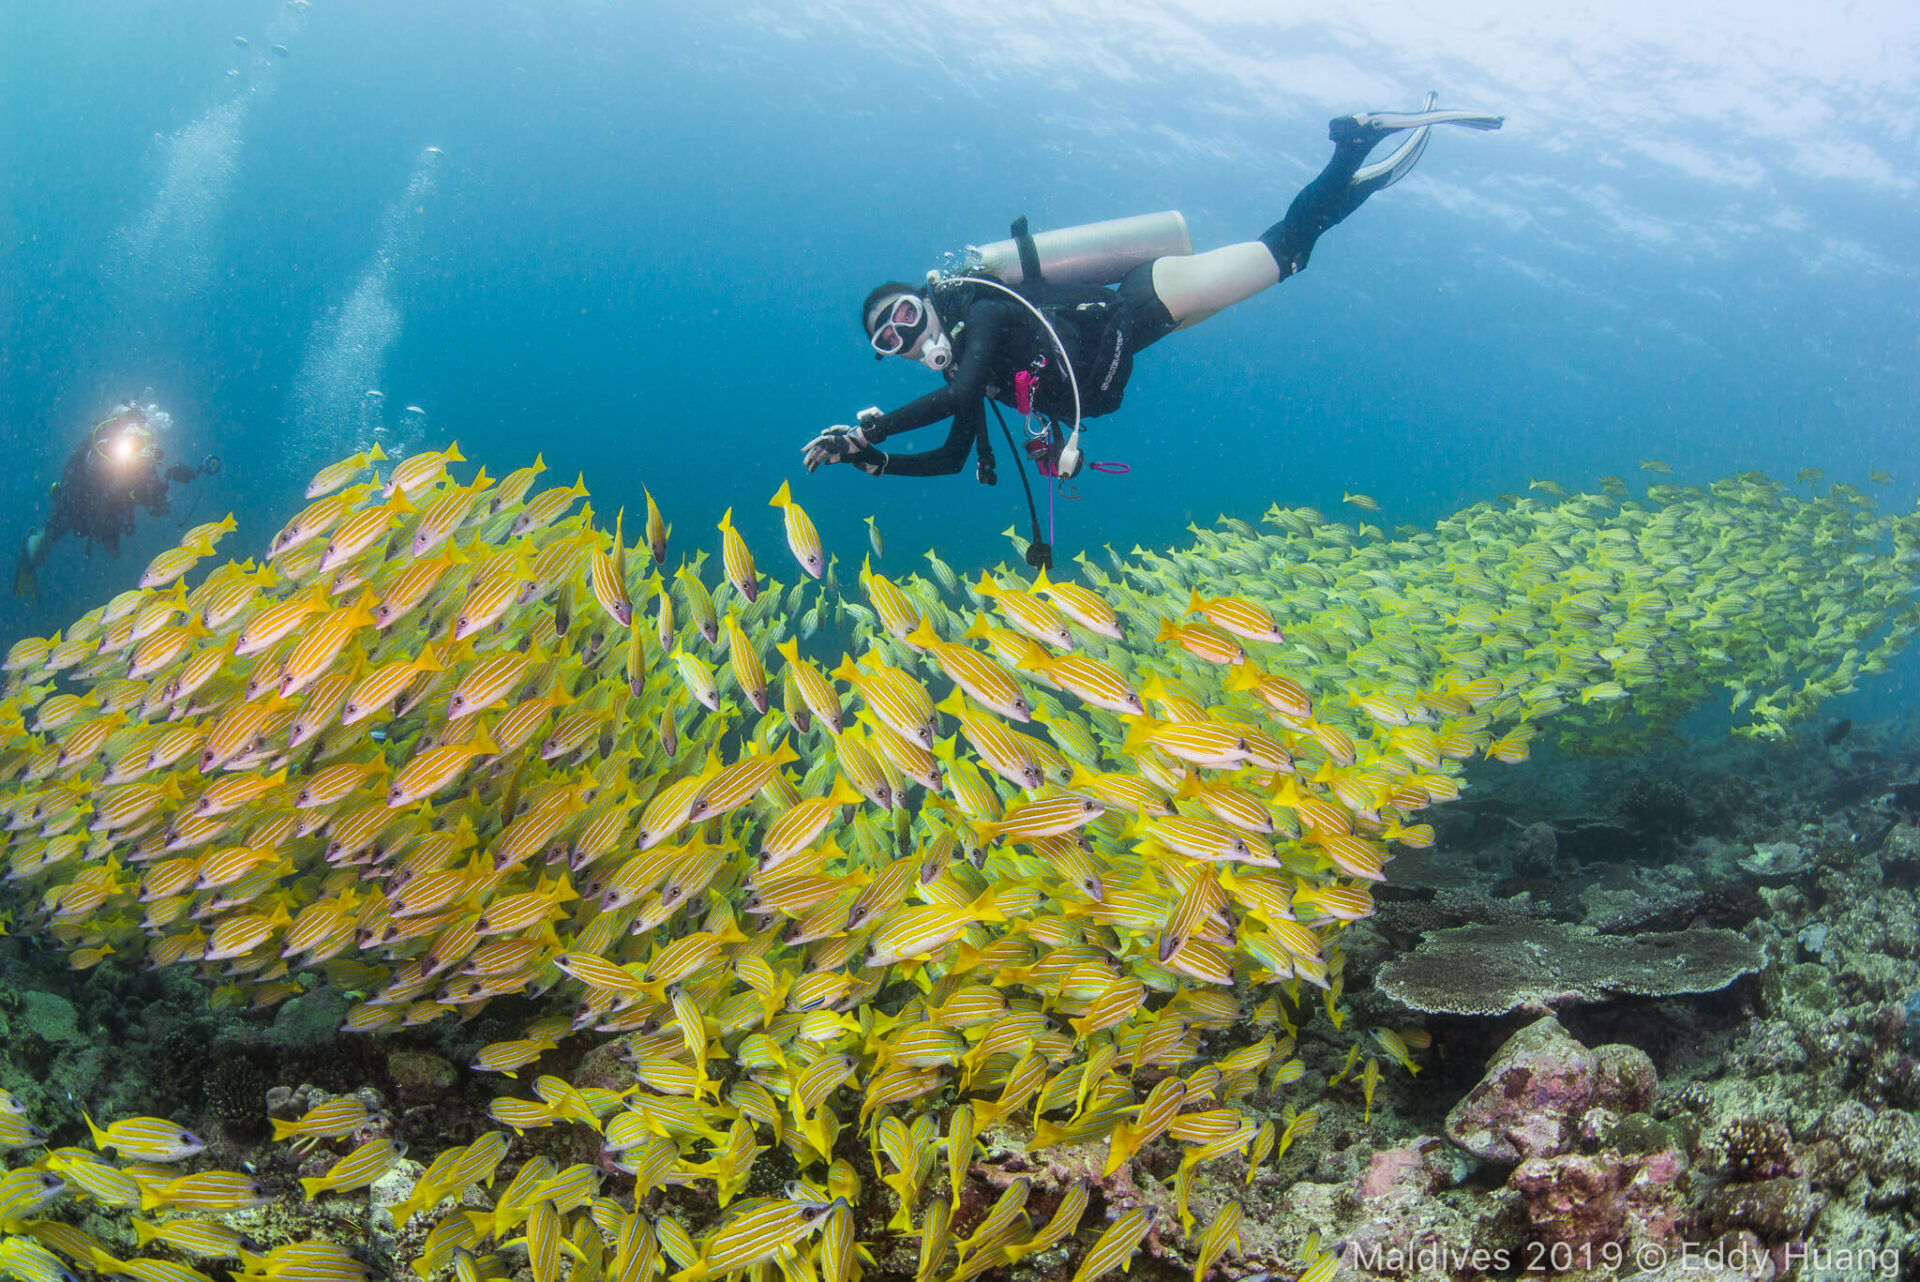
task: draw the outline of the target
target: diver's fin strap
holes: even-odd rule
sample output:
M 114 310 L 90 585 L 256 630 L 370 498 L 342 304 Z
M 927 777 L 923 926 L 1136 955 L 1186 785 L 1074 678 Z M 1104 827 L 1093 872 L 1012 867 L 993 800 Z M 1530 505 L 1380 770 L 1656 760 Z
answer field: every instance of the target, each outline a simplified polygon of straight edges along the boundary
M 1042 270 L 1034 239 L 1030 232 L 1028 218 L 1022 214 L 1010 224 L 1010 235 L 1015 243 L 1022 272 L 1022 283 L 1036 283 L 1042 279 Z

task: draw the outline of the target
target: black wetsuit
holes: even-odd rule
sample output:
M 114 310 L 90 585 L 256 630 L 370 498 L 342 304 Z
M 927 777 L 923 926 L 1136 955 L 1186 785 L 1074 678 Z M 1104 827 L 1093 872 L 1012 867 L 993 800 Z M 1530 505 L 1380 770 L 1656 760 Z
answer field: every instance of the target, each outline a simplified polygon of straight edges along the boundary
M 169 482 L 192 481 L 199 472 L 176 463 L 162 475 L 157 456 L 122 462 L 110 457 L 102 440 L 117 420 L 110 419 L 97 427 L 65 463 L 61 481 L 53 488 L 53 504 L 44 530 L 48 545 L 70 532 L 89 543 L 98 543 L 111 555 L 117 555 L 120 537 L 133 533 L 136 505 L 157 516 L 169 512 Z
M 1015 408 L 1015 375 L 1024 369 L 1035 373 L 1034 410 L 1069 425 L 1074 415 L 1073 391 L 1058 350 L 1030 311 L 993 287 L 961 280 L 940 286 L 931 299 L 953 343 L 954 361 L 944 373 L 946 385 L 864 425 L 864 435 L 874 446 L 892 436 L 950 418 L 954 421 L 944 444 L 933 451 L 887 455 L 885 473 L 914 476 L 944 475 L 958 471 L 971 451 L 978 447 L 983 479 L 992 477 L 993 453 L 986 429 L 987 399 Z M 1117 287 L 1052 285 L 1044 282 L 1019 287 L 1018 292 L 1041 310 L 1060 337 L 1080 386 L 1082 419 L 1091 419 L 1119 408 L 1135 354 L 1174 330 L 1174 320 L 1152 290 L 1151 262 L 1135 268 Z

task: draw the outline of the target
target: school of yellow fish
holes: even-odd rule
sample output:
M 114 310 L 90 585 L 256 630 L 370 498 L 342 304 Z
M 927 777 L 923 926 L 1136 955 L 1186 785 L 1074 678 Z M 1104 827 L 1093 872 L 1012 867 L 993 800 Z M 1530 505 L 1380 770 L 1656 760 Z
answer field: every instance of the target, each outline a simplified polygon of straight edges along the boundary
M 435 1157 L 395 1216 L 435 1216 L 414 1269 L 502 1277 L 501 1250 L 525 1250 L 534 1278 L 849 1280 L 906 1249 L 918 1282 L 958 1282 L 1048 1251 L 1077 1261 L 1074 1282 L 1126 1268 L 1146 1242 L 1183 1243 L 1197 1280 L 1237 1247 L 1241 1204 L 1188 1205 L 1196 1168 L 1221 1161 L 1246 1186 L 1317 1120 L 1278 1102 L 1303 1072 L 1293 1037 L 1317 1006 L 1340 1027 L 1343 929 L 1368 914 L 1395 847 L 1432 844 L 1426 808 L 1459 795 L 1466 762 L 1520 762 L 1549 717 L 1582 742 L 1638 743 L 1702 702 L 1726 697 L 1742 730 L 1770 738 L 1887 662 L 1913 633 L 1920 516 L 1886 516 L 1851 486 L 1805 496 L 1753 473 L 1701 488 L 1658 482 L 1636 499 L 1618 477 L 1573 496 L 1548 481 L 1417 531 L 1344 524 L 1308 508 L 1272 508 L 1258 525 L 1225 516 L 1184 549 L 1079 558 L 1074 576 L 993 571 L 967 580 L 929 551 L 920 571 L 887 577 L 877 526 L 853 589 L 785 484 L 775 496 L 788 546 L 751 548 L 729 511 L 703 539 L 671 534 L 650 493 L 635 544 L 574 485 L 540 488 L 543 465 L 457 479 L 458 447 L 393 462 L 360 454 L 322 471 L 260 560 L 227 561 L 189 583 L 233 522 L 196 527 L 127 590 L 57 634 L 12 645 L 0 707 L 0 807 L 10 868 L 78 969 L 114 957 L 198 968 L 220 1003 L 267 1007 L 319 985 L 356 995 L 344 1036 L 471 1018 L 496 996 L 549 993 L 559 1013 L 477 1053 L 472 1068 L 534 1080 L 491 1107 L 500 1129 Z M 200 1147 L 165 1119 L 126 1119 L 94 1134 L 144 1166 L 58 1149 L 0 1184 L 0 1270 L 55 1279 L 65 1265 L 174 1282 L 206 1276 L 172 1259 L 120 1259 L 32 1212 L 60 1192 L 166 1213 L 139 1231 L 185 1255 L 242 1260 L 245 1278 L 362 1278 L 366 1268 L 324 1242 L 248 1256 L 212 1214 L 270 1196 L 246 1175 L 157 1168 Z M 1015 1179 L 978 1222 L 957 1213 L 981 1137 L 994 1127 L 1032 1148 L 1101 1145 L 1108 1174 L 1149 1143 L 1178 1145 L 1172 1223 L 1104 1196 L 1082 1183 L 1028 1212 L 1029 1181 Z M 632 1085 L 612 1091 L 537 1073 L 542 1056 L 570 1039 L 621 1040 Z M 601 1135 L 603 1164 L 565 1168 L 535 1156 L 494 1189 L 515 1132 L 585 1126 Z M 379 1134 L 352 1147 L 305 1195 L 365 1189 L 402 1158 Z M 351 1099 L 275 1125 L 277 1141 L 349 1143 L 368 1117 Z M 1412 1072 L 1423 1034 L 1379 1027 L 1365 1040 Z M 711 1193 L 703 1222 L 659 1210 L 667 1185 Z M 772 1191 L 754 1177 L 771 1150 L 794 1178 Z M 1371 1106 L 1380 1063 L 1346 1061 Z M 489 1189 L 489 1211 L 447 1209 L 477 1185 Z M 1316 1251 L 1296 1267 L 1325 1278 L 1336 1260 Z

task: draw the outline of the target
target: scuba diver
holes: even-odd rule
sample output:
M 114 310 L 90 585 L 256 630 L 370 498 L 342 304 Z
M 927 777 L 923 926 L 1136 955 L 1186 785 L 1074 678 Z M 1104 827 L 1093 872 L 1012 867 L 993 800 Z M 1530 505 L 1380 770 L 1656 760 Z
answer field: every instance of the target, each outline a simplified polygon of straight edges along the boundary
M 861 411 L 855 425 L 830 426 L 802 447 L 806 468 L 846 462 L 872 475 L 934 476 L 957 472 L 973 452 L 979 481 L 994 485 L 997 473 L 984 410 L 990 401 L 1028 417 L 1027 451 L 1044 477 L 1071 478 L 1086 465 L 1079 438 L 1081 422 L 1118 409 L 1137 353 L 1178 329 L 1189 327 L 1305 269 L 1317 237 L 1414 168 L 1436 124 L 1498 130 L 1504 117 L 1462 110 L 1435 110 L 1431 93 L 1422 112 L 1345 115 L 1329 123 L 1334 157 L 1292 202 L 1285 217 L 1255 240 L 1193 255 L 1184 220 L 1176 211 L 1030 235 L 1024 217 L 1013 224 L 1011 240 L 969 250 L 964 271 L 930 274 L 924 287 L 889 281 L 872 290 L 861 307 L 861 322 L 875 355 L 916 360 L 944 376 L 946 385 L 886 414 L 876 407 Z M 900 454 L 880 448 L 890 437 L 952 419 L 946 442 L 932 450 Z M 1409 134 L 1391 153 L 1369 165 L 1366 159 L 1379 142 L 1402 131 Z M 1036 510 L 1033 559 L 1051 556 L 1039 539 Z
M 170 511 L 169 484 L 190 482 L 202 475 L 217 475 L 221 465 L 218 456 L 208 455 L 196 468 L 174 463 L 162 473 L 159 465 L 163 456 L 155 433 L 171 425 L 171 416 L 143 397 L 126 400 L 94 426 L 65 462 L 61 479 L 50 488 L 51 510 L 43 525 L 24 538 L 13 573 L 13 595 L 39 597 L 36 573 L 60 538 L 70 533 L 86 540 L 89 553 L 96 542 L 117 557 L 120 538 L 133 533 L 136 505 L 157 517 Z

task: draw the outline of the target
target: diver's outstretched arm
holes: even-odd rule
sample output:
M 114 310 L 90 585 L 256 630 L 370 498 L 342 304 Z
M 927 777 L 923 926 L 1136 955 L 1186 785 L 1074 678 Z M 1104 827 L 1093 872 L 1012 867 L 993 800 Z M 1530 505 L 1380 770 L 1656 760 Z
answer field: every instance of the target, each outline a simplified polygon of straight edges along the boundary
M 936 476 L 953 474 L 961 470 L 977 441 L 985 440 L 985 410 L 983 401 L 975 400 L 971 405 L 956 412 L 946 440 L 936 449 L 911 453 L 882 452 L 883 463 L 877 474 L 909 476 Z M 991 447 L 983 449 L 983 481 L 993 474 Z

